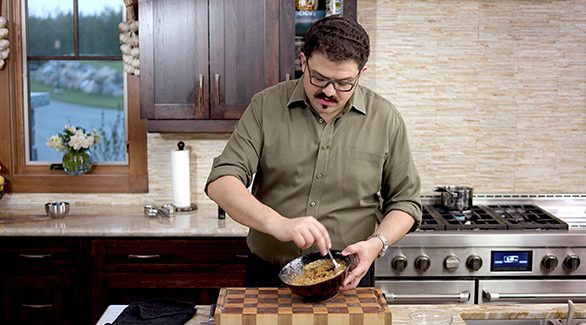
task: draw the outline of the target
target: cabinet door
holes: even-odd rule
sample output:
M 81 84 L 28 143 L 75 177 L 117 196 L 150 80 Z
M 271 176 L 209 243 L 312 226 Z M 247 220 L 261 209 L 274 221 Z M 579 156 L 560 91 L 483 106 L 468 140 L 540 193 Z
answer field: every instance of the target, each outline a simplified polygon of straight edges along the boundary
M 221 1 L 210 1 L 209 15 L 210 37 L 210 76 L 211 80 L 210 103 L 210 115 L 212 119 L 238 119 L 254 94 L 263 89 L 279 82 L 279 0 L 223 0 Z
M 207 0 L 167 0 L 163 1 L 149 0 L 141 0 L 139 6 L 141 65 L 140 86 L 141 100 L 141 117 L 151 119 L 209 119 L 209 107 L 207 103 L 209 99 L 208 46 L 208 13 Z

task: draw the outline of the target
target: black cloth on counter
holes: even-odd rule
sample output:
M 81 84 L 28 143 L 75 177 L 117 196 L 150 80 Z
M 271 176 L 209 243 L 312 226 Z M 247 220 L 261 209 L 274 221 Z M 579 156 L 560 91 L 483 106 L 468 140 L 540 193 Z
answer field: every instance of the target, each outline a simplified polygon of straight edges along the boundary
M 284 287 L 285 285 L 278 276 L 280 271 L 283 266 L 271 264 L 267 262 L 257 255 L 250 252 L 246 263 L 246 270 L 244 283 L 245 287 Z M 358 285 L 358 287 L 370 287 L 374 286 L 373 276 L 374 272 L 373 266 L 371 266 L 368 272 L 361 280 Z
M 183 325 L 193 317 L 196 313 L 195 305 L 188 303 L 167 298 L 156 298 L 143 301 L 132 303 L 127 306 L 111 325 L 143 325 L 147 324 L 152 325 Z

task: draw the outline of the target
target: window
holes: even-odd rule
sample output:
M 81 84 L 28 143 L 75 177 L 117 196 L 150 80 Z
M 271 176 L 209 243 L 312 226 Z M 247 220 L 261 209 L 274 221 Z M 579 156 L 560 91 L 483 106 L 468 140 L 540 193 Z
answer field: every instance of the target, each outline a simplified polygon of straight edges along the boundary
M 0 161 L 3 175 L 8 171 L 12 192 L 143 192 L 147 190 L 146 167 L 146 133 L 144 124 L 139 117 L 138 77 L 125 75 L 119 48 L 118 25 L 123 19 L 124 2 L 120 0 L 12 0 L 7 7 L 17 31 L 11 31 L 11 53 L 9 65 L 0 74 L 0 106 L 6 104 L 9 110 L 0 114 L 0 145 L 10 147 L 11 151 L 0 149 Z M 62 153 L 55 151 L 46 145 L 49 137 L 62 131 L 65 124 L 84 127 L 88 130 L 96 129 L 102 134 L 102 140 L 90 150 L 95 163 L 90 173 L 80 177 L 66 175 L 63 171 L 49 169 L 49 164 L 61 162 Z M 23 39 L 20 44 L 15 42 L 18 31 Z M 3 138 L 6 132 L 10 137 Z
M 93 1 L 89 0 L 26 0 L 26 36 L 25 41 L 27 78 L 23 85 L 27 95 L 25 99 L 26 125 L 27 163 L 36 163 L 59 162 L 63 154 L 45 145 L 49 137 L 62 131 L 65 124 L 79 126 L 88 130 L 97 129 L 103 138 L 91 151 L 95 163 L 127 163 L 126 146 L 126 132 L 125 83 L 118 38 L 118 24 L 123 18 L 122 12 L 123 4 L 120 0 Z

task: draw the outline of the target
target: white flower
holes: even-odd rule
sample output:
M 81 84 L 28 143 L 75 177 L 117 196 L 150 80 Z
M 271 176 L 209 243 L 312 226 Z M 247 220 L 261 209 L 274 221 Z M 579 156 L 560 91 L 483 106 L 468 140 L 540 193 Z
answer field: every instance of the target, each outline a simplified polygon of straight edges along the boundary
M 75 126 L 65 125 L 65 129 L 66 129 L 70 132 L 74 134 L 75 133 L 78 131 Z
M 74 151 L 86 150 L 98 143 L 101 139 L 101 134 L 95 129 L 86 133 L 83 128 L 66 124 L 62 133 L 50 137 L 47 142 L 48 146 L 57 151 L 76 150 Z
M 85 136 L 82 142 L 82 146 L 87 149 L 87 148 L 91 147 L 94 143 L 94 136 L 92 135 L 88 135 L 90 136 Z
M 62 142 L 60 137 L 56 135 L 54 135 L 50 137 L 47 143 L 47 145 L 57 151 L 62 152 L 66 150 L 66 148 Z
M 67 145 L 75 150 L 78 150 L 84 147 L 85 141 L 85 136 L 82 131 L 79 128 L 78 131 L 70 137 L 70 139 Z

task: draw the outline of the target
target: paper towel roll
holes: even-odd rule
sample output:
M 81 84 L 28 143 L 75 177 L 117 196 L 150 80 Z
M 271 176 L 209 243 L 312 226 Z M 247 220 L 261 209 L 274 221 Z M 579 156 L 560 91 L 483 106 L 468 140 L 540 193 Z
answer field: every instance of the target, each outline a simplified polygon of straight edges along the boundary
M 171 161 L 172 183 L 172 197 L 173 205 L 178 208 L 186 208 L 190 207 L 191 203 L 190 176 L 190 156 L 189 158 L 190 151 L 186 150 L 177 150 L 171 152 Z

